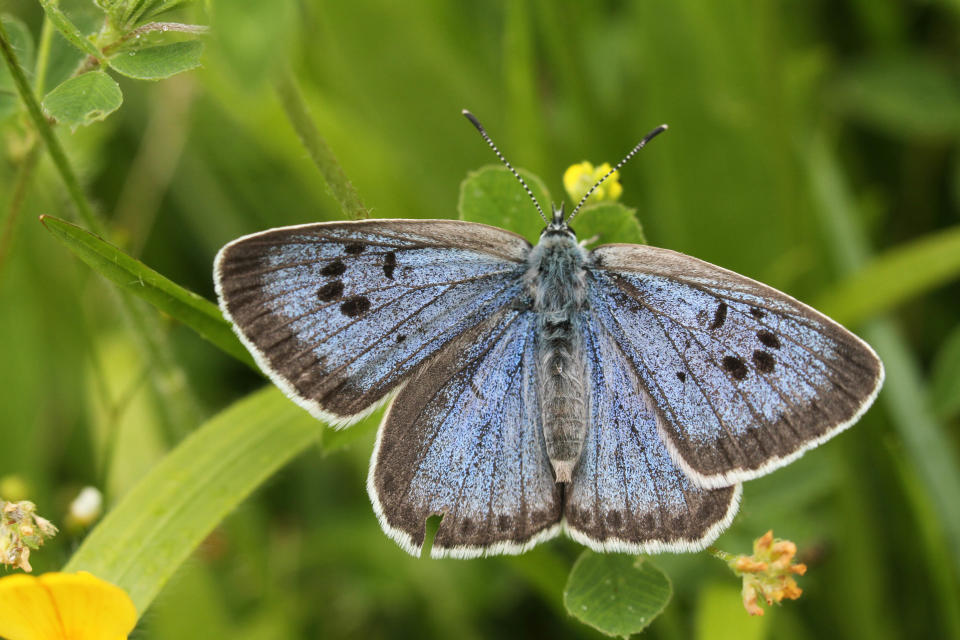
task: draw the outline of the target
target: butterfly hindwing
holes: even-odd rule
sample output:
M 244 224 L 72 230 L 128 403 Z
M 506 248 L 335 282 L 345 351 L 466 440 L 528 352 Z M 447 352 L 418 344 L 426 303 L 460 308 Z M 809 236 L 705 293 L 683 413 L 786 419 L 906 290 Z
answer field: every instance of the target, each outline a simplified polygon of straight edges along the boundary
M 784 464 L 853 423 L 872 402 L 883 380 L 883 366 L 871 347 L 819 312 L 772 288 L 703 261 L 668 250 L 639 245 L 605 245 L 592 252 L 590 303 L 594 314 L 621 347 L 658 410 L 658 427 L 678 464 L 700 486 L 719 487 L 754 478 Z
M 417 554 L 423 544 L 425 519 L 434 514 L 443 514 L 431 554 L 469 557 L 495 553 L 517 553 L 559 532 L 561 513 L 561 492 L 552 475 L 541 431 L 535 364 L 533 313 L 506 308 L 453 340 L 401 390 L 381 425 L 368 479 L 368 491 L 384 530 L 409 552 Z
M 740 493 L 740 485 L 715 489 L 704 489 L 694 485 L 673 461 L 658 432 L 656 412 L 634 369 L 614 339 L 604 327 L 591 318 L 585 327 L 591 385 L 590 412 L 591 420 L 579 462 L 565 496 L 565 516 L 567 528 L 572 537 L 598 551 L 641 553 L 697 550 L 712 542 L 731 521 L 736 512 Z
M 312 224 L 275 229 L 241 238 L 225 246 L 216 257 L 215 277 L 221 308 L 260 365 L 287 394 L 316 416 L 340 424 L 350 423 L 374 406 L 452 338 L 480 322 L 518 297 L 529 243 L 516 234 L 485 225 L 455 221 L 371 220 Z

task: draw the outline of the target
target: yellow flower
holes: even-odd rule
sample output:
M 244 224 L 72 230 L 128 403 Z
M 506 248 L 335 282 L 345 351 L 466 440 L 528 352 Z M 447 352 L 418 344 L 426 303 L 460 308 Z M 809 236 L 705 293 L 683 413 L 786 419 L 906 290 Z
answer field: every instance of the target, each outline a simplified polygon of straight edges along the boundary
M 564 186 L 573 203 L 577 203 L 597 182 L 611 170 L 610 163 L 604 163 L 595 168 L 591 163 L 587 161 L 570 166 L 565 172 L 563 178 Z M 589 197 L 586 203 L 594 203 L 604 201 L 616 201 L 622 193 L 622 187 L 619 182 L 619 172 L 614 172 Z
M 16 574 L 0 578 L 0 637 L 10 640 L 124 640 L 136 624 L 136 613 L 133 603 L 123 590 L 86 572 L 72 573 L 47 573 L 38 577 Z
M 767 604 L 779 603 L 784 599 L 798 599 L 802 593 L 793 576 L 806 573 L 806 565 L 791 563 L 797 551 L 795 543 L 788 540 L 774 539 L 772 530 L 754 541 L 752 556 L 736 555 L 713 549 L 712 554 L 725 561 L 735 574 L 743 578 L 742 598 L 744 607 L 750 615 L 762 616 L 765 611 L 758 605 L 761 595 Z

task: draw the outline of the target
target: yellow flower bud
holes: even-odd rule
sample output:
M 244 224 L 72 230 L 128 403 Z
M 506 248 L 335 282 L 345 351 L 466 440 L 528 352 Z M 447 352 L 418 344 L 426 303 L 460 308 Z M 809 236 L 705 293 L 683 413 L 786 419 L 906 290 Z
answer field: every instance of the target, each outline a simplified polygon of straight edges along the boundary
M 572 202 L 576 203 L 602 178 L 612 169 L 609 163 L 604 163 L 595 168 L 590 162 L 584 162 L 570 166 L 565 172 L 563 178 L 564 187 Z M 594 203 L 604 201 L 616 201 L 622 193 L 622 187 L 619 182 L 619 172 L 613 172 L 588 198 L 587 203 Z

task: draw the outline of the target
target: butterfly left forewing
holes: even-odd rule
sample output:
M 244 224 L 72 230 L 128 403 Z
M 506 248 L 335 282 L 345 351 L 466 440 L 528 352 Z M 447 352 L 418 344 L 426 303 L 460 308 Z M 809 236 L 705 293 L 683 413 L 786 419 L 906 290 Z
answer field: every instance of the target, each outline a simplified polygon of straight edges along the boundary
M 222 248 L 216 259 L 215 278 L 221 308 L 261 367 L 289 396 L 317 416 L 339 425 L 352 422 L 374 407 L 453 337 L 473 326 L 518 297 L 528 242 L 515 234 L 484 225 L 455 221 L 368 220 L 355 222 L 329 222 L 274 229 L 238 239 Z
M 883 380 L 883 365 L 867 344 L 819 312 L 770 287 L 708 263 L 669 250 L 637 245 L 605 245 L 592 252 L 590 303 L 594 313 L 622 347 L 658 410 L 658 427 L 674 458 L 700 486 L 719 487 L 759 476 L 783 465 L 852 424 L 871 404 Z

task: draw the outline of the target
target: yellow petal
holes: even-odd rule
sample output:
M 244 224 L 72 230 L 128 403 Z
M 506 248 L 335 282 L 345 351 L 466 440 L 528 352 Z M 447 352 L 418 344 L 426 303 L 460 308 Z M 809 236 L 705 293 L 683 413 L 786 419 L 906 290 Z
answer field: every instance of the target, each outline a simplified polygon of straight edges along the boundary
M 39 578 L 18 574 L 13 574 L 0 579 L 0 636 L 9 640 L 62 640 L 64 636 L 51 595 L 41 584 Z
M 13 575 L 0 579 L 0 635 L 9 640 L 121 640 L 126 638 L 136 624 L 136 612 L 131 600 L 123 590 L 86 572 L 73 573 L 48 573 L 37 578 L 20 575 Z

